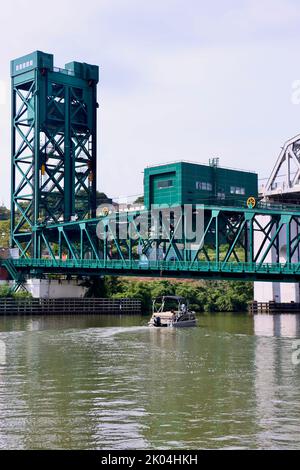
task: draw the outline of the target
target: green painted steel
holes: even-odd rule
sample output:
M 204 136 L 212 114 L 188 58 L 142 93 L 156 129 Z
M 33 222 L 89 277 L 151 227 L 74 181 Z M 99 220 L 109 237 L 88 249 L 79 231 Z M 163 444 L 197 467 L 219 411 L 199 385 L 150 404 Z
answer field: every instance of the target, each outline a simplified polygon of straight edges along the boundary
M 78 218 L 95 217 L 96 209 L 96 135 L 97 85 L 99 72 L 97 66 L 83 63 L 73 62 L 65 65 L 65 70 L 53 67 L 53 55 L 37 51 L 11 62 L 12 97 L 12 130 L 11 227 L 11 246 L 18 246 L 22 255 L 30 253 L 33 257 L 41 257 L 40 234 L 45 225 Z
M 237 201 L 243 198 L 245 201 L 250 196 L 257 197 L 258 191 L 258 187 L 257 174 L 251 172 L 229 169 L 211 165 L 202 165 L 184 162 L 178 162 L 169 164 L 146 168 L 144 172 L 144 189 L 145 205 L 148 209 L 153 205 L 160 205 L 165 204 L 174 205 L 212 203 L 215 199 L 221 206 L 224 200 L 231 201 Z
M 265 264 L 241 262 L 237 263 L 231 262 L 224 263 L 218 262 L 199 261 L 192 263 L 188 261 L 146 261 L 124 259 L 122 260 L 87 260 L 77 259 L 67 260 L 35 259 L 21 259 L 13 261 L 15 268 L 24 273 L 32 273 L 34 269 L 35 275 L 42 274 L 62 274 L 95 276 L 110 275 L 134 275 L 161 277 L 174 277 L 210 279 L 261 281 L 300 282 L 300 263 L 265 263 Z
M 146 211 L 111 214 L 105 217 L 54 224 L 42 227 L 37 233 L 37 241 L 41 251 L 41 257 L 32 257 L 29 251 L 21 253 L 21 259 L 11 260 L 17 273 L 38 277 L 53 273 L 88 276 L 101 276 L 105 274 L 191 277 L 213 279 L 271 280 L 283 282 L 300 282 L 300 263 L 292 261 L 294 254 L 300 247 L 300 235 L 291 237 L 290 227 L 292 223 L 300 227 L 300 207 L 258 203 L 254 209 L 237 205 L 219 206 L 193 206 L 191 225 L 195 222 L 194 218 L 202 211 L 204 224 L 201 237 L 196 242 L 187 239 L 184 232 L 177 229 L 180 224 L 183 228 L 187 222 L 187 215 L 182 210 L 175 224 L 170 212 L 176 208 L 166 209 L 158 208 L 156 214 Z M 280 246 L 289 244 L 286 263 L 280 263 Z M 268 261 L 269 251 L 273 249 L 274 263 Z M 262 236 L 258 242 L 254 235 L 258 230 Z M 154 214 L 158 224 L 154 233 Z M 172 229 L 168 232 L 168 223 Z
M 5 260 L 0 260 L 0 267 L 4 267 L 8 273 L 12 280 L 14 280 L 14 283 L 11 289 L 12 292 L 15 292 L 21 287 L 25 280 L 23 271 L 21 270 L 16 268 L 14 264 L 14 260 L 10 259 L 3 259 Z
M 210 166 L 181 162 L 144 169 L 145 206 L 152 211 L 122 212 L 96 218 L 96 126 L 98 66 L 75 62 L 67 63 L 64 70 L 53 67 L 53 55 L 37 51 L 11 62 L 12 92 L 12 158 L 11 245 L 19 248 L 20 258 L 0 261 L 15 282 L 14 289 L 18 289 L 27 277 L 42 277 L 49 274 L 84 276 L 123 275 L 167 276 L 218 279 L 233 279 L 300 282 L 300 264 L 296 255 L 300 250 L 300 207 L 259 202 L 253 207 L 246 206 L 248 196 L 257 197 L 257 174 L 249 172 L 220 168 L 214 160 Z M 286 246 L 286 262 L 282 263 L 282 254 L 279 249 Z M 195 230 L 193 235 L 187 234 L 187 228 Z M 271 250 L 274 262 L 269 263 Z

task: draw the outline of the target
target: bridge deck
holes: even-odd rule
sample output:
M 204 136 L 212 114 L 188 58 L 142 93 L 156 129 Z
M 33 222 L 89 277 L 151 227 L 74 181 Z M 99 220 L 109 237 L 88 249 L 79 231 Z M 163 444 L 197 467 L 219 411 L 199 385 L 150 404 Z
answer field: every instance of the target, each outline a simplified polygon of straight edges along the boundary
M 209 279 L 220 279 L 259 280 L 264 281 L 268 280 L 284 282 L 300 282 L 300 263 L 267 263 L 263 264 L 242 262 L 238 263 L 230 262 L 226 263 L 222 262 L 176 261 L 154 261 L 142 262 L 138 260 L 68 260 L 64 261 L 60 260 L 42 259 L 17 259 L 12 262 L 19 272 L 28 273 L 32 272 L 45 274 L 49 273 L 99 276 L 106 275 L 123 275 L 163 277 L 177 277 L 188 278 L 186 277 Z
M 158 208 L 158 215 L 154 225 L 151 211 L 140 211 L 114 214 L 104 217 L 46 225 L 40 224 L 34 233 L 21 233 L 20 240 L 16 236 L 15 241 L 20 251 L 20 258 L 2 263 L 16 282 L 20 283 L 25 275 L 40 277 L 50 274 L 93 276 L 111 275 L 191 278 L 263 281 L 300 282 L 300 207 L 264 204 L 260 202 L 253 208 L 228 205 L 229 206 L 206 205 L 193 209 L 192 218 L 188 223 L 192 226 L 198 215 L 202 214 L 201 234 L 196 241 L 191 241 L 184 231 L 185 224 L 188 218 L 184 212 L 180 213 L 175 222 L 168 216 L 160 219 L 162 209 Z M 286 251 L 283 257 L 282 246 Z M 125 236 L 121 236 L 125 227 Z M 37 250 L 37 256 L 33 254 Z

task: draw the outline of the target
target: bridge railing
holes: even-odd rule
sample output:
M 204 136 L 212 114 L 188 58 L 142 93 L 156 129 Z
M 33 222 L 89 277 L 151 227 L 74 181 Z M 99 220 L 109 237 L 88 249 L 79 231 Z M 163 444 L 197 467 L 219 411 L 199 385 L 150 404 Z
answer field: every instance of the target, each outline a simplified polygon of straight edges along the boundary
M 35 268 L 55 268 L 62 269 L 66 268 L 70 269 L 75 268 L 86 269 L 115 270 L 152 271 L 150 270 L 175 271 L 216 272 L 239 273 L 273 273 L 300 274 L 300 263 L 266 263 L 244 262 L 201 261 L 176 261 L 154 260 L 156 261 L 146 260 L 95 260 L 89 259 L 82 260 L 78 259 L 66 260 L 36 259 L 21 259 L 13 260 L 15 266 L 20 268 L 24 267 Z
M 0 299 L 0 315 L 15 315 L 13 314 L 23 315 L 46 314 L 51 315 L 64 313 L 65 314 L 112 314 L 140 314 L 142 310 L 141 300 L 127 298 L 119 299 L 97 298 L 30 298 L 15 298 L 5 297 Z
M 225 207 L 243 208 L 247 208 L 247 199 L 229 199 L 231 198 L 224 199 L 220 199 L 212 197 L 204 201 L 204 205 L 213 205 Z M 255 207 L 259 209 L 268 210 L 289 210 L 293 211 L 300 212 L 300 205 L 296 204 L 276 203 L 258 200 Z

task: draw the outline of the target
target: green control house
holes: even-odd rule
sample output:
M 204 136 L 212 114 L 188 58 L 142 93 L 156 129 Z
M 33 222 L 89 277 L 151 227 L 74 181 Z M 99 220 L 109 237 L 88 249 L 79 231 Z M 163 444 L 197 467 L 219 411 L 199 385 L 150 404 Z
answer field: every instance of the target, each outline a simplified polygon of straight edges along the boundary
M 246 202 L 248 197 L 252 196 L 256 198 L 258 194 L 258 181 L 257 174 L 252 172 L 223 168 L 218 166 L 218 159 L 210 159 L 209 165 L 184 162 L 178 162 L 156 166 L 148 167 L 144 170 L 144 189 L 145 207 L 149 208 L 153 205 L 174 205 L 214 203 L 225 204 L 244 201 Z

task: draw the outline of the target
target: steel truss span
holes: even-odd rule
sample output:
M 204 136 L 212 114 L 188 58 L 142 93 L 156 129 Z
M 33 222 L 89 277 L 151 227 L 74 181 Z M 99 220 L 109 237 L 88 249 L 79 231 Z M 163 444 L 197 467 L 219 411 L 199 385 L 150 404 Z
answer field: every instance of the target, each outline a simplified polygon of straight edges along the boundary
M 55 224 L 39 226 L 36 232 L 38 250 L 36 257 L 31 257 L 29 252 L 23 249 L 20 259 L 12 261 L 14 269 L 17 273 L 30 274 L 38 277 L 50 273 L 66 273 L 77 275 L 127 275 L 170 276 L 217 279 L 264 280 L 294 282 L 300 282 L 300 263 L 292 261 L 298 257 L 300 238 L 300 208 L 293 206 L 281 206 L 259 203 L 255 208 L 204 206 L 193 207 L 189 217 L 183 209 L 176 212 L 176 208 L 157 208 L 154 212 L 142 211 L 111 214 L 105 217 Z M 185 232 L 187 221 L 190 226 L 195 227 L 200 216 L 200 231 L 190 234 Z
M 176 207 L 153 207 L 148 211 L 109 213 L 103 210 L 103 217 L 96 218 L 97 85 L 99 78 L 98 66 L 73 61 L 65 65 L 65 69 L 56 69 L 53 65 L 53 55 L 37 51 L 11 62 L 12 96 L 12 111 L 11 248 L 18 248 L 20 258 L 0 261 L 15 282 L 16 290 L 27 276 L 41 277 L 53 274 L 84 276 L 101 276 L 107 274 L 190 277 L 197 278 L 258 280 L 300 282 L 300 207 L 255 201 L 256 192 L 247 200 L 229 199 L 210 200 L 204 205 L 182 206 L 183 200 L 172 199 Z M 300 135 L 285 144 L 264 191 L 266 198 L 285 189 L 294 194 L 298 189 L 300 178 Z M 287 175 L 283 183 L 280 178 L 284 167 Z M 146 192 L 146 207 L 149 208 L 150 200 Z M 253 184 L 256 188 L 256 175 Z

